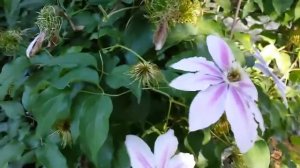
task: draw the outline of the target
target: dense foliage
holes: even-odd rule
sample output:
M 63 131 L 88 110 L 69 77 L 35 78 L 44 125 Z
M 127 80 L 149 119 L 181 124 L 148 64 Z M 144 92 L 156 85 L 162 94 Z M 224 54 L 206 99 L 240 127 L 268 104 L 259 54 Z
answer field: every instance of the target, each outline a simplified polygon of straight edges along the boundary
M 197 167 L 201 168 L 232 167 L 246 167 L 250 168 L 281 167 L 295 168 L 300 167 L 300 7 L 300 0 L 74 0 L 0 0 L 0 63 L 1 67 L 0 80 L 0 168 L 31 167 L 63 168 L 68 167 L 91 168 L 129 168 L 131 163 L 125 143 L 126 135 L 135 135 L 142 138 L 152 150 L 157 138 L 172 129 L 178 140 L 177 152 L 192 153 Z M 176 90 L 169 85 L 172 80 L 185 72 L 169 67 L 182 59 L 197 56 L 212 60 L 212 56 L 208 49 L 207 35 L 219 36 L 229 45 L 237 61 L 249 75 L 258 92 L 257 104 L 263 116 L 265 131 L 258 131 L 259 137 L 252 148 L 245 153 L 241 153 L 225 115 L 217 122 L 204 129 L 193 131 L 189 130 L 189 108 L 197 92 Z M 209 117 L 211 106 L 200 109 L 206 111 Z M 204 122 L 206 118 L 199 118 L 198 122 Z M 260 70 L 258 64 L 262 66 Z

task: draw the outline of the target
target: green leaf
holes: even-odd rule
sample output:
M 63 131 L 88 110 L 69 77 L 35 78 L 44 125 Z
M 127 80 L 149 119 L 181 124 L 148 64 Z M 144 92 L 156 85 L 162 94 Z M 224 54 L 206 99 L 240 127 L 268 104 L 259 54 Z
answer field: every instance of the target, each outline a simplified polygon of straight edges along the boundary
M 264 12 L 264 7 L 263 0 L 254 0 L 254 1 L 259 7 L 262 12 Z
M 137 13 L 136 15 L 132 16 L 130 23 L 127 28 L 124 32 L 124 37 L 125 45 L 129 48 L 138 53 L 141 55 L 145 54 L 152 46 L 153 48 L 152 38 L 152 34 L 153 34 L 151 25 L 150 25 L 148 20 L 143 16 L 145 14 L 141 13 Z M 137 62 L 137 58 L 131 53 L 127 53 L 126 56 L 128 62 L 131 63 L 135 63 Z
M 10 118 L 17 119 L 21 117 L 23 114 L 24 116 L 24 111 L 23 107 L 19 102 L 13 101 L 1 101 L 0 104 L 1 107 L 4 111 L 6 115 Z
M 276 59 L 276 63 L 281 73 L 285 74 L 288 73 L 289 69 L 290 69 L 291 63 L 290 56 L 286 53 L 281 52 L 279 57 L 274 58 Z
M 10 94 L 23 84 L 26 79 L 25 73 L 27 68 L 31 65 L 26 57 L 19 57 L 17 58 L 11 62 L 4 65 L 1 72 L 0 77 L 0 100 L 3 100 L 6 95 L 9 94 Z
M 280 14 L 285 11 L 289 9 L 293 2 L 293 0 L 272 0 L 273 6 L 274 7 L 276 12 L 279 14 Z
M 294 10 L 294 21 L 295 21 L 300 18 L 300 1 L 298 0 L 298 1 Z
M 71 83 L 76 82 L 88 82 L 93 84 L 98 85 L 100 81 L 99 80 L 98 72 L 90 68 L 84 67 L 82 68 L 77 68 L 72 70 L 61 77 L 61 78 L 53 80 L 52 85 L 53 83 L 53 86 L 59 89 L 63 89 Z
M 257 140 L 254 145 L 247 153 L 243 154 L 243 156 L 245 163 L 248 167 L 259 168 L 269 168 L 270 162 L 270 151 L 267 144 L 264 140 Z
M 294 135 L 290 137 L 291 143 L 294 145 L 300 146 L 300 136 L 296 136 Z
M 226 14 L 230 13 L 231 9 L 231 1 L 229 0 L 216 0 L 217 4 L 221 6 L 224 10 L 225 14 Z
M 140 102 L 142 91 L 141 87 L 138 85 L 138 81 L 134 82 L 134 79 L 131 78 L 129 74 L 129 69 L 131 68 L 127 65 L 121 65 L 117 67 L 116 67 L 112 70 L 111 74 L 108 75 L 106 79 L 106 82 L 111 88 L 116 89 L 123 87 L 129 88 L 136 97 L 137 97 L 138 101 L 139 102 Z
M 53 57 L 45 54 L 39 55 L 30 59 L 31 63 L 34 64 L 39 64 L 47 66 L 59 66 L 65 68 L 83 67 L 87 66 L 91 66 L 97 68 L 97 61 L 93 55 L 86 53 L 67 53 L 65 54 L 57 57 Z
M 5 166 L 8 162 L 15 160 L 17 160 L 22 154 L 25 148 L 25 145 L 18 142 L 11 142 L 0 148 L 0 166 L 1 168 Z
M 255 11 L 256 9 L 255 5 L 254 4 L 253 0 L 247 0 L 247 1 L 242 11 L 242 18 L 246 18 L 244 17 L 248 16 L 248 14 Z
M 49 132 L 54 123 L 59 120 L 64 119 L 68 116 L 70 109 L 71 104 L 71 100 L 69 92 L 58 90 L 50 87 L 45 90 L 36 96 L 36 98 L 32 100 L 32 112 L 36 119 L 38 124 L 37 126 L 37 130 L 36 131 L 39 136 L 42 136 Z
M 82 102 L 81 108 L 79 109 L 83 115 L 81 116 L 79 128 L 80 132 L 79 138 L 84 148 L 83 150 L 85 151 L 94 163 L 97 163 L 97 156 L 98 152 L 104 143 L 107 137 L 109 128 L 109 120 L 113 107 L 110 97 L 98 95 L 91 95 L 86 97 Z
M 294 70 L 290 71 L 289 76 L 289 80 L 292 82 L 296 83 L 300 82 L 300 69 L 292 69 Z
M 13 27 L 16 23 L 18 19 L 20 11 L 20 1 L 22 0 L 4 0 L 4 9 L 6 18 L 8 23 L 10 27 Z
M 98 153 L 97 163 L 97 167 L 102 168 L 111 168 L 112 166 L 111 167 L 114 151 L 113 141 L 112 137 L 108 137 L 105 142 L 100 149 Z
M 126 148 L 124 144 L 123 143 L 121 147 L 120 145 L 120 147 L 117 151 L 117 153 L 114 159 L 113 166 L 113 168 L 130 168 L 130 163 L 129 156 L 128 156 Z
M 65 158 L 59 150 L 59 148 L 54 144 L 44 144 L 44 145 L 36 150 L 36 154 L 37 160 L 43 164 L 46 168 L 68 168 L 67 163 Z

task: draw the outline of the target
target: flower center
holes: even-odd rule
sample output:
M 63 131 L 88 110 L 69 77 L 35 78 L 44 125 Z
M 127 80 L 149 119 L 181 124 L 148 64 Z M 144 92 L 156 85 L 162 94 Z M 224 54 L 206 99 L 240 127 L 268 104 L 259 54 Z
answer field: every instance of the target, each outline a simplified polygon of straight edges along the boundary
M 241 80 L 241 76 L 240 72 L 236 69 L 232 69 L 228 72 L 227 77 L 227 79 L 231 82 L 236 82 Z

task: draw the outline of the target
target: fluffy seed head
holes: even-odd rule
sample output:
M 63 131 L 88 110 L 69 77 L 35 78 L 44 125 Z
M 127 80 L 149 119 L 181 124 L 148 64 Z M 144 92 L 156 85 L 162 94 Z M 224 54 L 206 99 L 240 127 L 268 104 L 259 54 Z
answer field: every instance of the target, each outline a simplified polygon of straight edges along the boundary
M 14 30 L 9 30 L 1 32 L 0 33 L 0 50 L 2 50 L 5 54 L 12 55 L 18 51 L 19 49 L 19 45 L 22 40 L 21 32 Z
M 39 28 L 41 32 L 44 32 L 49 36 L 53 35 L 58 33 L 61 27 L 62 21 L 60 16 L 58 16 L 55 6 L 53 6 L 49 5 L 42 8 L 37 18 L 36 24 Z

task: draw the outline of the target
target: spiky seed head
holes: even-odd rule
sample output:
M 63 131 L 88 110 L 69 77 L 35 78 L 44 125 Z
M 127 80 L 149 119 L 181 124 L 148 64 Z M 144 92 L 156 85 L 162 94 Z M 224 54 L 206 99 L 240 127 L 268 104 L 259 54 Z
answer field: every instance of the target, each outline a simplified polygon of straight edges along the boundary
M 152 22 L 157 25 L 161 23 L 161 20 L 166 19 L 168 23 L 170 26 L 174 25 L 178 23 L 190 23 L 195 24 L 202 13 L 202 9 L 201 4 L 199 0 L 145 0 L 146 10 L 148 14 L 147 17 Z
M 129 72 L 132 79 L 133 77 L 134 81 L 139 81 L 140 84 L 142 84 L 142 86 L 150 86 L 154 84 L 158 84 L 162 77 L 162 75 L 157 65 L 153 63 L 145 61 L 141 62 L 140 62 L 133 66 Z
M 20 44 L 22 40 L 21 32 L 16 30 L 9 30 L 1 32 L 0 33 L 0 48 L 4 53 L 8 55 L 12 55 L 16 53 L 19 49 Z

